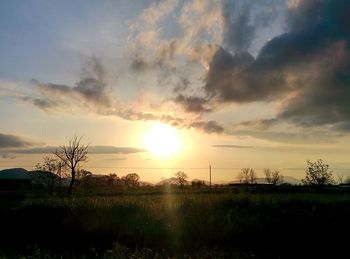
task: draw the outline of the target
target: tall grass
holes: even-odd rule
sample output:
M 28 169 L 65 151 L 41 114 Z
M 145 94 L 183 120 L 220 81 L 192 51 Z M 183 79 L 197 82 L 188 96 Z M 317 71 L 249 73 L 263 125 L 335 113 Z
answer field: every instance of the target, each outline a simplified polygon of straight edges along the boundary
M 350 229 L 350 196 L 345 194 L 259 194 L 222 192 L 218 193 L 169 193 L 148 195 L 146 194 L 113 196 L 79 197 L 33 199 L 27 200 L 14 209 L 4 209 L 0 216 L 0 226 L 2 230 L 1 245 L 6 249 L 37 245 L 43 249 L 47 249 L 53 253 L 78 256 L 91 251 L 107 256 L 106 251 L 128 248 L 126 254 L 150 250 L 154 256 L 159 255 L 181 256 L 186 255 L 209 256 L 211 252 L 221 256 L 233 254 L 238 256 L 253 255 L 258 256 L 281 257 L 292 255 L 296 258 L 310 255 L 342 252 L 341 247 L 347 244 L 340 234 L 348 234 Z M 321 245 L 320 250 L 315 251 L 312 247 Z M 114 246 L 117 241 L 119 248 Z

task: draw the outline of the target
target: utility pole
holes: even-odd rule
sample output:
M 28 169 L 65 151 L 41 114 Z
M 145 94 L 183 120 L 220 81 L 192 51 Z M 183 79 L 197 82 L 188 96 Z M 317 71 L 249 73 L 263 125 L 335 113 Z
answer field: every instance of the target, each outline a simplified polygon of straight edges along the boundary
M 211 189 L 211 184 L 212 186 L 211 181 L 211 165 L 209 165 L 209 173 L 210 183 L 210 187 Z

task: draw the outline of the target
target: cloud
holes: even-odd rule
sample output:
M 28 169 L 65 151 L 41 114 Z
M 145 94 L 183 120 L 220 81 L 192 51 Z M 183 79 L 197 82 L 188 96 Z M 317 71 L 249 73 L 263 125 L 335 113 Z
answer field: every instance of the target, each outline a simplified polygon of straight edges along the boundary
M 277 119 L 273 118 L 274 119 L 260 119 L 248 121 L 245 121 L 234 124 L 233 127 L 239 127 L 263 130 L 269 129 L 269 128 L 274 126 L 278 124 L 279 122 Z
M 144 71 L 148 70 L 151 66 L 147 60 L 143 57 L 138 55 L 137 54 L 133 60 L 132 59 L 131 67 L 133 71 L 138 72 Z
M 229 148 L 240 149 L 253 148 L 253 146 L 249 146 L 235 145 L 212 145 L 212 147 L 223 148 Z
M 144 10 L 136 22 L 131 24 L 130 46 L 133 59 L 130 64 L 133 71 L 152 71 L 161 86 L 171 88 L 167 93 L 166 100 L 178 108 L 166 109 L 161 99 L 158 103 L 151 103 L 147 109 L 137 105 L 123 103 L 118 99 L 113 97 L 100 60 L 95 57 L 88 62 L 77 83 L 71 86 L 61 84 L 36 82 L 38 95 L 22 99 L 41 109 L 48 111 L 71 104 L 83 106 L 99 114 L 117 116 L 127 120 L 153 120 L 171 124 L 180 128 L 194 128 L 209 133 L 227 133 L 219 121 L 207 121 L 204 114 L 213 112 L 229 103 L 241 104 L 275 102 L 280 103 L 273 118 L 239 122 L 237 126 L 246 128 L 233 129 L 233 133 L 248 134 L 273 141 L 290 138 L 299 141 L 293 134 L 270 130 L 282 123 L 293 124 L 299 130 L 306 128 L 324 127 L 324 131 L 335 130 L 348 133 L 350 126 L 350 105 L 347 97 L 350 96 L 349 18 L 346 12 L 350 6 L 349 1 L 309 0 L 289 1 L 286 10 L 286 31 L 278 36 L 272 35 L 259 52 L 252 51 L 262 32 L 277 19 L 281 5 L 279 0 L 245 1 L 200 1 L 195 0 L 186 2 L 164 1 L 154 3 Z M 174 34 L 170 34 L 163 27 L 173 22 Z M 323 138 L 321 133 L 314 135 Z
M 222 45 L 230 51 L 232 51 L 236 53 L 247 52 L 258 37 L 259 31 L 266 27 L 270 26 L 272 22 L 278 18 L 281 12 L 281 1 L 277 0 L 262 0 L 258 1 L 252 0 L 238 0 L 234 1 L 223 1 L 222 9 L 223 25 L 223 40 Z
M 125 147 L 104 146 L 103 146 L 93 146 L 89 147 L 89 153 L 94 154 L 130 154 L 146 152 L 146 150 L 141 148 Z
M 103 159 L 106 161 L 124 161 L 128 159 L 125 157 L 116 157 L 114 158 L 109 158 Z
M 148 8 L 144 9 L 140 17 L 141 22 L 146 23 L 150 25 L 156 24 L 162 18 L 168 14 L 177 6 L 178 2 L 178 0 L 165 0 L 167 1 L 162 1 L 158 3 L 152 3 Z
M 341 137 L 343 134 L 338 133 L 334 133 L 327 131 L 318 130 L 302 131 L 289 132 L 281 131 L 275 131 L 277 130 L 272 131 L 251 129 L 226 129 L 227 134 L 233 135 L 237 137 L 244 137 L 248 136 L 277 143 L 298 144 L 318 144 L 335 143 L 337 138 Z
M 168 18 L 167 24 L 173 22 L 176 33 L 171 37 L 162 35 L 164 23 L 160 23 L 159 12 L 160 4 L 153 4 L 142 13 L 134 26 L 130 39 L 131 50 L 134 54 L 130 69 L 135 72 L 154 71 L 157 77 L 158 85 L 163 86 L 172 86 L 176 97 L 170 98 L 187 112 L 200 114 L 213 111 L 212 103 L 208 102 L 211 97 L 218 103 L 225 99 L 232 101 L 237 92 L 226 91 L 232 73 L 231 66 L 236 64 L 236 75 L 249 64 L 254 62 L 254 58 L 247 51 L 257 36 L 257 29 L 268 27 L 272 21 L 278 17 L 277 9 L 281 7 L 278 0 L 246 1 L 231 1 L 193 0 L 170 5 L 172 9 L 165 9 L 176 13 Z M 201 69 L 211 69 L 207 75 L 204 89 L 194 83 L 190 78 Z M 233 57 L 233 63 L 229 60 L 231 53 L 219 45 L 221 45 L 241 55 Z M 144 13 L 149 13 L 153 9 L 155 19 L 144 19 Z M 254 99 L 246 90 L 247 95 L 241 97 L 248 102 Z M 260 80 L 253 81 L 248 83 L 252 89 Z M 192 95 L 199 92 L 205 92 L 204 96 Z M 222 95 L 216 88 L 222 88 Z M 274 78 L 266 82 L 267 86 Z M 244 77 L 249 78 L 251 72 Z
M 192 96 L 188 96 L 188 97 L 181 94 L 180 94 L 173 100 L 177 103 L 184 107 L 185 111 L 188 112 L 200 113 L 205 112 L 210 112 L 212 109 L 209 107 L 208 102 L 205 98 Z
M 50 111 L 55 110 L 59 105 L 60 107 L 60 103 L 54 100 L 47 98 L 35 98 L 28 96 L 18 98 L 25 102 L 30 103 L 40 109 L 46 111 Z
M 131 27 L 131 34 L 129 38 L 129 44 L 131 52 L 134 53 L 131 63 L 131 67 L 132 71 L 137 72 L 152 68 L 156 71 L 157 77 L 160 77 L 159 84 L 161 85 L 173 78 L 184 76 L 173 67 L 186 66 L 187 70 L 193 68 L 195 64 L 188 64 L 188 61 L 203 62 L 208 62 L 213 51 L 209 51 L 210 48 L 207 40 L 201 39 L 205 34 L 209 41 L 216 42 L 220 36 L 222 28 L 221 2 L 209 0 L 194 0 L 179 3 L 179 1 L 166 1 L 155 4 L 151 4 L 150 7 L 145 9 Z M 167 25 L 171 24 L 175 36 L 167 36 L 166 30 L 164 30 L 164 18 Z M 171 11 L 173 15 L 168 15 Z
M 219 124 L 215 121 L 211 121 L 199 121 L 193 122 L 190 126 L 190 127 L 202 130 L 204 132 L 209 134 L 213 133 L 217 133 L 220 134 L 224 132 L 224 127 Z
M 0 153 L 0 157 L 4 159 L 14 159 L 17 157 L 13 154 L 9 153 L 2 153 L 1 155 Z
M 245 51 L 249 48 L 254 37 L 255 33 L 255 27 L 250 21 L 251 8 L 249 5 L 249 1 L 242 2 L 238 1 L 233 2 L 225 1 L 223 5 L 224 31 L 224 44 L 231 47 L 238 52 Z M 235 9 L 235 12 L 231 11 Z
M 89 154 L 132 154 L 146 152 L 146 150 L 141 148 L 127 147 L 104 146 L 103 146 L 89 146 L 88 150 Z M 15 154 L 48 154 L 53 153 L 56 149 L 60 148 L 56 146 L 47 146 L 45 147 L 25 148 L 11 149 L 11 152 Z
M 79 81 L 73 86 L 69 86 L 60 84 L 48 83 L 41 83 L 35 80 L 32 81 L 36 86 L 38 91 L 41 96 L 40 98 L 35 98 L 25 97 L 23 101 L 30 101 L 36 106 L 45 110 L 53 108 L 67 103 L 66 98 L 72 98 L 80 100 L 85 106 L 104 106 L 108 107 L 111 103 L 109 95 L 109 90 L 105 78 L 105 71 L 100 61 L 101 60 L 94 56 L 87 60 L 82 68 L 81 77 Z
M 350 61 L 349 48 L 350 44 L 349 31 L 350 19 L 346 12 L 350 7 L 350 1 L 301 0 L 291 2 L 287 11 L 287 32 L 268 41 L 256 58 L 251 55 L 241 46 L 243 41 L 230 43 L 240 51 L 233 54 L 224 48 L 219 48 L 210 64 L 205 81 L 204 90 L 210 98 L 218 103 L 223 102 L 241 103 L 279 101 L 281 105 L 274 121 L 290 123 L 305 128 L 324 126 L 331 126 L 335 129 L 348 130 L 347 126 L 350 121 L 350 104 L 348 98 L 350 94 Z M 246 44 L 250 45 L 247 37 Z
M 15 135 L 7 134 L 0 133 L 0 148 L 21 148 L 30 146 L 35 145 L 35 143 L 31 141 L 23 139 L 24 138 Z
M 264 100 L 272 100 L 280 96 L 290 89 L 286 85 L 286 80 L 283 75 L 283 74 L 278 71 L 269 70 L 264 66 L 258 66 L 254 57 L 247 52 L 236 53 L 234 56 L 223 48 L 219 48 L 209 66 L 209 70 L 206 76 L 204 89 L 208 96 L 218 102 L 225 102 L 246 103 Z

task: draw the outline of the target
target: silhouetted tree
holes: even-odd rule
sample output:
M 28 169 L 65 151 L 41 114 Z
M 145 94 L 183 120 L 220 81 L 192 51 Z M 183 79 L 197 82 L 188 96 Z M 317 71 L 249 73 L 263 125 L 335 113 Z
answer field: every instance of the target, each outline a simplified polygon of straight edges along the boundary
M 283 177 L 278 170 L 272 170 L 268 168 L 263 170 L 265 171 L 264 172 L 267 183 L 275 185 L 279 184 L 283 182 Z
M 255 184 L 257 179 L 256 174 L 254 170 L 255 169 L 249 168 L 243 168 L 237 178 L 241 183 L 250 184 Z
M 75 178 L 76 184 L 86 190 L 90 190 L 91 191 L 94 186 L 95 188 L 95 183 L 94 181 L 92 172 L 89 171 L 84 169 L 78 169 L 76 173 L 76 177 Z
M 89 171 L 84 169 L 78 169 L 76 175 L 76 180 L 83 180 L 92 176 L 92 172 Z
M 85 145 L 81 144 L 81 141 L 82 137 L 79 138 L 75 135 L 69 142 L 68 146 L 60 146 L 54 153 L 70 170 L 70 181 L 68 189 L 68 193 L 71 194 L 72 192 L 73 184 L 75 183 L 77 176 L 79 165 L 83 162 L 87 160 L 88 149 L 88 145 Z
M 41 182 L 42 180 L 46 186 L 49 187 L 50 192 L 53 193 L 54 189 L 54 187 L 59 180 L 61 171 L 63 167 L 60 161 L 56 159 L 49 156 L 46 156 L 42 159 L 45 160 L 41 163 L 38 163 L 35 167 L 35 172 L 36 170 L 35 176 L 39 178 L 40 178 Z
M 305 177 L 302 181 L 304 184 L 318 187 L 322 187 L 329 184 L 333 184 L 334 183 L 334 179 L 332 173 L 329 169 L 329 165 L 324 163 L 322 159 L 319 159 L 315 162 L 311 162 L 309 159 L 307 162 L 306 176 Z
M 183 187 L 186 183 L 187 181 L 186 179 L 188 178 L 187 174 L 186 174 L 182 171 L 177 171 L 179 172 L 175 173 L 176 180 L 177 182 L 181 187 L 182 189 Z
M 339 184 L 343 184 L 343 181 L 344 175 L 342 175 L 338 174 L 337 176 Z
M 108 175 L 107 184 L 109 186 L 114 186 L 119 179 L 117 175 L 118 174 L 112 173 Z
M 127 187 L 135 187 L 139 186 L 139 180 L 140 178 L 138 174 L 136 173 L 131 173 L 129 174 L 128 174 L 122 178 L 122 179 Z

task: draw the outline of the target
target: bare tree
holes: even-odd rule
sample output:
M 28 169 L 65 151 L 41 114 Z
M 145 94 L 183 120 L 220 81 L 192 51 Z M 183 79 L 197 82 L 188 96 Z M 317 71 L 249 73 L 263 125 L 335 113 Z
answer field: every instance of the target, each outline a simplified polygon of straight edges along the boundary
M 60 146 L 54 153 L 70 170 L 70 183 L 68 189 L 68 193 L 71 194 L 74 183 L 75 183 L 78 171 L 79 165 L 87 160 L 88 149 L 88 145 L 85 145 L 81 144 L 81 141 L 82 137 L 79 138 L 75 135 L 69 142 L 68 146 Z
M 276 185 L 283 182 L 283 177 L 278 170 L 272 170 L 268 168 L 263 170 L 265 171 L 264 172 L 267 183 L 274 185 Z
M 343 184 L 344 175 L 342 175 L 338 174 L 337 176 L 339 184 Z
M 188 176 L 187 175 L 187 174 L 182 171 L 177 171 L 179 172 L 175 173 L 175 175 L 177 182 L 181 187 L 182 189 L 185 184 L 186 184 Z
M 255 169 L 249 168 L 243 168 L 237 178 L 241 183 L 250 184 L 255 184 L 257 179 L 256 174 L 254 170 Z
M 324 163 L 322 159 L 318 159 L 316 162 L 312 162 L 308 160 L 307 163 L 306 175 L 304 179 L 301 180 L 304 184 L 318 187 L 322 187 L 328 184 L 332 184 L 334 183 L 334 179 L 332 173 L 329 169 L 329 165 Z

